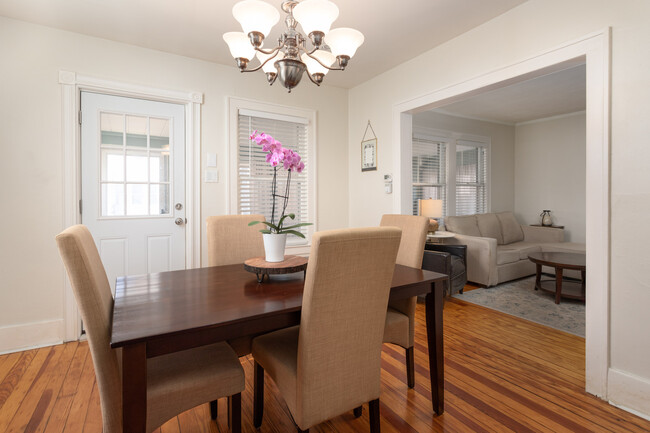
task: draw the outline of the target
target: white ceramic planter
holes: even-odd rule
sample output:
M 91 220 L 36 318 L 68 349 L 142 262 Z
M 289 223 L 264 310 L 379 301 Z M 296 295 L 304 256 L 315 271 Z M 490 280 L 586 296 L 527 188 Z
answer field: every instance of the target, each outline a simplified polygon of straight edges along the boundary
M 284 255 L 286 243 L 287 234 L 285 233 L 283 234 L 263 234 L 263 239 L 265 251 L 265 260 L 268 262 L 280 262 L 284 261 Z

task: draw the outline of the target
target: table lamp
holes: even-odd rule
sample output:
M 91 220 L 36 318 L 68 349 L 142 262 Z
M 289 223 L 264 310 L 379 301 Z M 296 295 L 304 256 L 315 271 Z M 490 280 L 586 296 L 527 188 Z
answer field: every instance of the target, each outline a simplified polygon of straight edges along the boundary
M 429 233 L 433 234 L 438 229 L 439 225 L 435 218 L 442 218 L 442 200 L 430 199 L 419 199 L 419 205 L 420 215 L 425 216 L 430 218 Z

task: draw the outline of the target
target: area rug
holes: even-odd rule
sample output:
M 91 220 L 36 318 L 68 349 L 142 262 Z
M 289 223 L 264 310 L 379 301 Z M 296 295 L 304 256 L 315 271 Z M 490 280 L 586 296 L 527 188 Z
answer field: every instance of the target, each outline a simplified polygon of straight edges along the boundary
M 481 288 L 454 295 L 458 299 L 479 305 L 576 335 L 581 337 L 585 337 L 585 302 L 562 298 L 560 305 L 554 304 L 554 294 L 533 289 L 535 276 L 522 279 L 508 282 L 489 288 Z

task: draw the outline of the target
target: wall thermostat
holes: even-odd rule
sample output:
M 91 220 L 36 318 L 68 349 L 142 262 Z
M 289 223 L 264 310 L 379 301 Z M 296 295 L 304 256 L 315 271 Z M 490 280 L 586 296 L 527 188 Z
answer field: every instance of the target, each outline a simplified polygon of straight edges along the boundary
M 385 193 L 387 194 L 391 194 L 392 192 L 392 175 L 388 174 L 385 174 L 384 177 L 385 189 Z

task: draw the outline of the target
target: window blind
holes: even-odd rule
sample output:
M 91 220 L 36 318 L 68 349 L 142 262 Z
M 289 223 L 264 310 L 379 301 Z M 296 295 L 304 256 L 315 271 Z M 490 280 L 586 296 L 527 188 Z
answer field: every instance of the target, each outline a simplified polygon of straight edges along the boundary
M 487 150 L 485 146 L 481 144 L 462 140 L 458 140 L 456 144 L 456 186 L 455 191 L 456 203 L 456 215 L 468 215 L 487 212 Z
M 446 172 L 446 158 L 447 146 L 444 142 L 429 140 L 422 138 L 414 137 L 412 143 L 412 172 L 413 176 L 412 191 L 413 215 L 419 215 L 419 209 L 418 200 L 423 199 L 439 199 L 443 200 L 443 216 L 447 215 L 446 184 L 447 175 Z
M 298 152 L 306 166 L 302 173 L 291 172 L 290 197 L 285 213 L 293 213 L 297 216 L 294 221 L 286 220 L 286 225 L 309 222 L 309 197 L 308 173 L 310 166 L 308 147 L 308 122 L 304 119 L 270 115 L 266 113 L 258 115 L 250 110 L 239 110 L 238 119 L 238 163 L 237 167 L 238 185 L 238 214 L 263 214 L 270 223 L 272 216 L 272 184 L 274 168 L 266 161 L 266 154 L 259 145 L 250 140 L 250 136 L 255 130 L 266 133 L 282 143 L 283 147 Z M 288 172 L 282 168 L 277 171 L 277 194 L 284 196 Z M 291 245 L 305 245 L 307 240 L 290 234 L 286 242 Z M 277 223 L 282 212 L 283 198 L 276 198 L 275 223 Z M 308 227 L 301 227 L 299 231 L 307 237 Z

